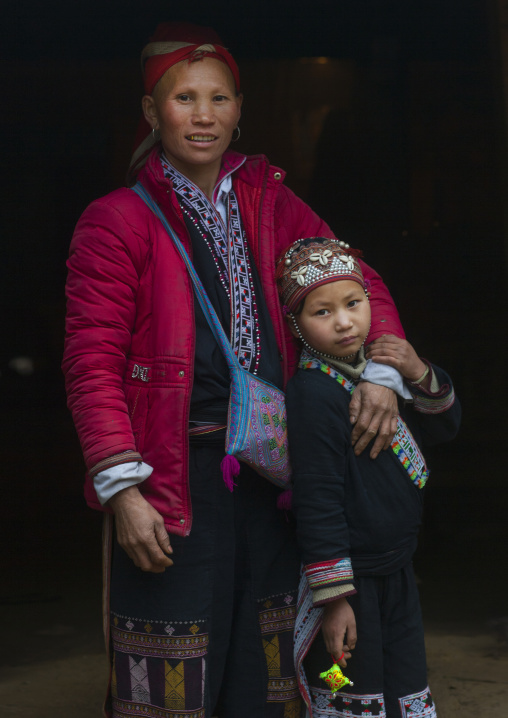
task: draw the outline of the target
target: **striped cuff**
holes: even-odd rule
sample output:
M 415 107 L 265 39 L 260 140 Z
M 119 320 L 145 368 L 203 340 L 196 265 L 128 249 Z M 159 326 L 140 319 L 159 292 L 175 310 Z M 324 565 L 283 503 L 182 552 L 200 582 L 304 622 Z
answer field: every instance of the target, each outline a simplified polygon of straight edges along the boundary
M 454 404 L 455 398 L 454 388 L 448 384 L 439 385 L 437 379 L 436 375 L 430 363 L 426 360 L 422 358 L 429 371 L 430 377 L 424 374 L 417 382 L 407 382 L 409 388 L 413 398 L 413 406 L 416 411 L 426 414 L 437 414 L 445 412 Z M 423 384 L 431 387 L 429 389 L 425 388 Z M 421 379 L 426 379 L 420 385 Z
M 124 463 L 133 462 L 142 462 L 143 460 L 141 455 L 135 451 L 130 450 L 122 453 L 111 456 L 99 462 L 89 470 L 89 474 L 92 478 L 97 474 L 101 472 Z
M 341 597 L 346 597 L 354 594 L 357 592 L 353 584 L 341 584 L 337 586 L 323 588 L 312 591 L 313 606 L 321 606 L 333 601 Z
M 325 588 L 329 588 L 337 586 L 341 584 L 352 583 L 353 579 L 353 574 L 351 562 L 350 558 L 344 558 L 309 564 L 305 566 L 305 571 L 311 590 L 314 591 Z

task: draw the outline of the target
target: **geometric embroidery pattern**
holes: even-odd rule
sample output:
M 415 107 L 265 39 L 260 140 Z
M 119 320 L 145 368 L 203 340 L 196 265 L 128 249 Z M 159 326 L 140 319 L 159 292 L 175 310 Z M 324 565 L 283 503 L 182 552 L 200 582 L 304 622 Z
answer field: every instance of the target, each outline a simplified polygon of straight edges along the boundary
M 182 712 L 169 709 L 161 708 L 151 705 L 113 699 L 112 704 L 115 718 L 205 718 L 205 710 L 203 709 Z
M 359 695 L 342 693 L 338 693 L 336 698 L 332 702 L 330 691 L 312 686 L 310 689 L 312 712 L 313 718 L 351 718 L 357 716 L 363 718 L 374 716 L 378 718 L 386 718 L 386 714 L 383 694 L 365 695 Z
M 290 678 L 270 679 L 268 684 L 267 702 L 280 703 L 291 703 L 296 700 L 301 709 L 302 703 L 299 692 L 296 678 L 291 677 Z
M 208 634 L 201 634 L 190 636 L 162 636 L 157 634 L 153 635 L 113 628 L 111 634 L 114 649 L 125 653 L 164 658 L 184 659 L 205 656 L 208 644 Z
M 166 661 L 165 679 L 166 683 L 165 698 L 165 704 L 167 708 L 175 710 L 185 710 L 185 695 L 184 672 L 184 665 L 182 661 L 173 668 Z
M 279 594 L 259 601 L 259 620 L 269 680 L 268 680 L 267 703 L 284 704 L 284 718 L 300 718 L 302 705 L 292 657 L 293 634 L 296 611 L 295 598 L 287 594 Z
M 293 630 L 296 613 L 296 608 L 293 602 L 293 605 L 289 606 L 287 604 L 283 607 L 265 610 L 260 613 L 260 621 L 262 634 L 278 633 L 287 630 Z
M 204 684 L 209 636 L 206 632 L 206 622 L 178 622 L 177 626 L 170 626 L 165 622 L 152 621 L 112 615 L 110 624 L 111 640 L 113 651 L 111 697 L 113 716 L 119 718 L 205 718 L 204 699 Z
M 280 656 L 280 652 L 278 635 L 276 635 L 270 640 L 263 639 L 263 646 L 267 663 L 269 677 L 281 677 Z
M 291 700 L 286 703 L 283 718 L 301 718 L 302 712 L 302 702 L 301 698 L 296 698 L 298 699 Z
M 402 718 L 435 718 L 437 714 L 435 708 L 429 686 L 425 690 L 399 699 Z
M 129 667 L 131 679 L 131 688 L 132 698 L 137 701 L 144 703 L 148 703 L 150 701 L 150 697 L 146 659 L 137 657 L 129 656 Z
M 409 708 L 411 713 L 422 712 L 426 707 L 425 703 L 418 699 L 416 699 L 410 704 Z
M 225 290 L 230 301 L 231 309 L 231 330 L 230 343 L 242 367 L 256 374 L 259 367 L 260 355 L 260 337 L 258 312 L 250 263 L 247 248 L 247 243 L 241 220 L 237 199 L 232 188 L 229 194 L 227 206 L 229 215 L 226 227 L 215 207 L 202 191 L 176 169 L 161 155 L 161 162 L 165 176 L 170 179 L 183 211 L 195 226 L 213 257 L 221 283 Z

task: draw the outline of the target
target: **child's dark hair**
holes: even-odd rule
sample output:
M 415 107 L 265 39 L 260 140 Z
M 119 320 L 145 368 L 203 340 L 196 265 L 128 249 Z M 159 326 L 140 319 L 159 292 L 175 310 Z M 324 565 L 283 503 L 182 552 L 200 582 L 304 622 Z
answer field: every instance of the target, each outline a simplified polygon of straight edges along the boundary
M 305 296 L 293 311 L 292 314 L 296 316 L 300 315 L 303 310 L 307 296 L 306 294 Z

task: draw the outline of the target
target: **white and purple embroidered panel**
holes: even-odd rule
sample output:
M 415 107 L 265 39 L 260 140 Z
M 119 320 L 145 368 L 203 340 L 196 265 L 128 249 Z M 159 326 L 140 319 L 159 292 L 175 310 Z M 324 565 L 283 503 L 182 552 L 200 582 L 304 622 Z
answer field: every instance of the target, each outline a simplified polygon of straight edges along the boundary
M 165 176 L 170 179 L 183 212 L 192 221 L 212 256 L 222 285 L 230 301 L 231 309 L 231 345 L 242 367 L 255 374 L 259 368 L 260 352 L 260 335 L 258 311 L 246 240 L 236 196 L 233 189 L 230 190 L 227 201 L 227 227 L 218 211 L 204 193 L 187 178 L 175 169 L 162 155 L 161 162 Z
M 131 688 L 133 699 L 141 703 L 150 703 L 150 691 L 148 678 L 147 663 L 146 658 L 140 658 L 132 656 L 129 656 L 129 662 L 131 681 Z

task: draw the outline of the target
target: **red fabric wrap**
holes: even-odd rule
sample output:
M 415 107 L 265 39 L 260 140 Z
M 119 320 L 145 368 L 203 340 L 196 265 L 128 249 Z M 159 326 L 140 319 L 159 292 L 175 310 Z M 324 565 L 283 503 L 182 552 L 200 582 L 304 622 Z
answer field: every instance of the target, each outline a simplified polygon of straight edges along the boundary
M 191 62 L 207 57 L 211 57 L 219 60 L 225 63 L 229 68 L 233 75 L 237 92 L 240 86 L 240 80 L 238 67 L 232 56 L 225 48 L 218 45 L 214 45 L 214 51 L 207 50 L 201 51 L 197 49 L 204 43 L 199 43 L 186 46 L 172 52 L 160 55 L 155 55 L 147 59 L 144 70 L 144 88 L 146 94 L 151 94 L 156 84 L 169 68 L 181 61 L 188 60 Z

